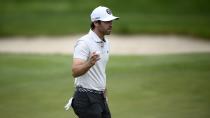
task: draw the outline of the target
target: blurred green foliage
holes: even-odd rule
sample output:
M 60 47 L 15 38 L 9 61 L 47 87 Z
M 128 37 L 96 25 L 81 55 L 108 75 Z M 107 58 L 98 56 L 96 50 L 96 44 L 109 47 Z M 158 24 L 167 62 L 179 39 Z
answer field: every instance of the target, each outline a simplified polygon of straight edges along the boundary
M 112 9 L 114 15 L 118 16 L 122 19 L 114 23 L 114 33 L 125 34 L 177 34 L 190 35 L 203 37 L 210 38 L 210 13 L 209 0 L 175 0 L 130 0 L 128 1 L 116 0 L 50 0 L 0 0 L 0 36 L 10 36 L 23 35 L 27 36 L 42 35 L 67 35 L 71 34 L 84 33 L 88 31 L 89 29 L 90 20 L 89 16 L 92 10 L 99 5 L 103 5 L 108 7 Z

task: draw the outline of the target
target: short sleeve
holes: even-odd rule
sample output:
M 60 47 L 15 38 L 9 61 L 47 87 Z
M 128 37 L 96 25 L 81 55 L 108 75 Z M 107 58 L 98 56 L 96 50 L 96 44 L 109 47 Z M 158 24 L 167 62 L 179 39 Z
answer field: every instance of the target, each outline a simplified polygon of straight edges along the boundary
M 77 58 L 85 60 L 87 60 L 89 56 L 89 50 L 88 46 L 85 41 L 81 40 L 79 40 L 75 43 L 77 44 L 74 46 L 74 53 L 73 58 Z

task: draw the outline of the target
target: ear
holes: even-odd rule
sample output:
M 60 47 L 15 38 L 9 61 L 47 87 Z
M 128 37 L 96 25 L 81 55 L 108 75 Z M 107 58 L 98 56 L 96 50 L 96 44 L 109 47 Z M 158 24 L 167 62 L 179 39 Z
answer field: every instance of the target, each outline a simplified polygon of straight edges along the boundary
M 96 27 L 99 25 L 98 21 L 95 21 L 93 22 Z

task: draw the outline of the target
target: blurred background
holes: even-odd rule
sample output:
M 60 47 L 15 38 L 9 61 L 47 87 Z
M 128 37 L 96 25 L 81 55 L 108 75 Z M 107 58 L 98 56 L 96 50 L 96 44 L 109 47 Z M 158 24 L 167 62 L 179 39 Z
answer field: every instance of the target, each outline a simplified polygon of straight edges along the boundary
M 76 118 L 72 110 L 68 111 L 64 111 L 64 106 L 75 91 L 71 74 L 72 52 L 65 47 L 66 53 L 58 53 L 53 49 L 57 47 L 60 48 L 66 46 L 65 41 L 71 40 L 68 44 L 71 48 L 74 44 L 72 40 L 75 40 L 80 36 L 88 32 L 90 28 L 90 14 L 93 9 L 100 5 L 106 6 L 110 8 L 115 16 L 119 16 L 121 20 L 114 22 L 113 29 L 113 38 L 119 38 L 111 41 L 119 50 L 124 50 L 123 54 L 117 52 L 111 55 L 109 63 L 107 67 L 107 81 L 110 110 L 114 118 L 209 118 L 210 116 L 210 49 L 210 13 L 209 0 L 130 0 L 128 1 L 118 0 L 22 0 L 0 0 L 0 51 L 0 70 L 0 118 L 9 118 Z M 167 50 L 172 48 L 177 49 L 183 49 L 183 47 L 189 47 L 193 44 L 191 47 L 195 52 L 188 51 L 183 53 L 151 54 L 129 53 L 129 49 L 140 50 L 144 47 L 155 50 L 162 49 Z M 26 47 L 27 50 L 34 49 L 45 50 L 38 46 L 48 47 L 57 53 L 44 53 L 8 52 L 3 49 L 15 47 L 16 50 Z M 155 40 L 149 40 L 145 46 L 142 40 L 148 40 L 148 36 L 152 36 Z M 179 42 L 170 36 L 176 37 L 180 37 Z M 63 44 L 55 41 L 61 41 L 65 40 Z M 160 46 L 153 47 L 163 41 Z M 117 41 L 124 42 L 121 46 Z M 130 45 L 134 38 L 136 42 Z M 205 50 L 198 50 L 204 46 Z M 47 40 L 39 37 L 48 37 Z M 40 40 L 36 40 L 37 36 Z M 166 42 L 169 41 L 170 45 Z M 35 44 L 39 46 L 31 45 Z
M 97 6 L 102 5 L 107 6 L 112 10 L 114 14 L 121 17 L 120 22 L 116 22 L 114 33 L 123 34 L 172 34 L 189 35 L 210 38 L 210 9 L 208 0 L 175 0 L 177 1 L 169 0 L 131 0 L 127 1 L 115 0 L 93 0 L 89 1 L 81 0 L 0 0 L 0 36 L 26 36 L 49 35 L 65 35 L 82 33 L 86 32 L 89 28 L 90 20 L 89 16 L 92 10 Z

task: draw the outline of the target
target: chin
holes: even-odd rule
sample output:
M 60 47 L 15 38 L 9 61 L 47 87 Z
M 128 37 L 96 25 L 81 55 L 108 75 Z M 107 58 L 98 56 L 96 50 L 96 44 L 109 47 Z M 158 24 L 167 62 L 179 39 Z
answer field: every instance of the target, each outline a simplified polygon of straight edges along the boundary
M 106 35 L 110 35 L 111 33 L 111 31 L 107 31 L 106 34 Z

